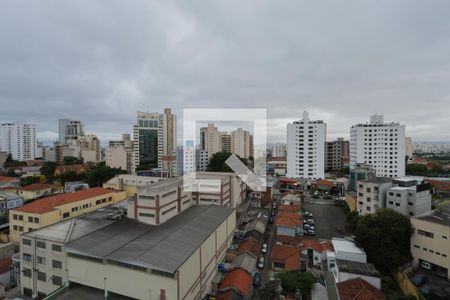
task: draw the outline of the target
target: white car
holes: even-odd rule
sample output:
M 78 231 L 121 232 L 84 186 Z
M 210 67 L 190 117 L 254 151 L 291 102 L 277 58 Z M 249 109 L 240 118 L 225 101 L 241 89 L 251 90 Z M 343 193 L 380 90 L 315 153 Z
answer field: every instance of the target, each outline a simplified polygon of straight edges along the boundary
M 310 224 L 314 224 L 314 220 L 312 219 L 307 219 L 303 221 L 305 222 L 303 223 Z
M 262 246 L 261 251 L 263 254 L 267 253 L 268 246 L 267 243 L 264 243 Z
M 264 267 L 264 257 L 260 257 L 258 261 L 257 267 L 261 269 L 265 268 Z

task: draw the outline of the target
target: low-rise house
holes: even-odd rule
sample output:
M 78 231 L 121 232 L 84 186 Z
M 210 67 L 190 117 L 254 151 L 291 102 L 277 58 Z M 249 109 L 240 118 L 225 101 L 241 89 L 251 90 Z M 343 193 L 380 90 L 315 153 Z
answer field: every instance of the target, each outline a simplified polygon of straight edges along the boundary
M 430 183 L 425 182 L 424 178 L 418 177 L 403 177 L 394 179 L 393 186 L 387 190 L 386 208 L 390 208 L 406 216 L 417 216 L 429 212 L 431 209 L 431 202 Z
M 23 205 L 23 198 L 14 193 L 8 192 L 0 192 L 0 229 L 4 226 L 8 226 L 9 218 L 9 210 L 14 209 Z
M 326 261 L 327 257 L 327 253 L 334 252 L 333 246 L 331 242 L 327 240 L 323 241 L 308 239 L 302 239 L 302 240 L 299 246 L 302 250 L 302 254 L 309 256 L 311 256 L 313 261 L 313 265 L 317 267 L 321 265 L 322 261 Z
M 362 299 L 367 300 L 385 300 L 386 298 L 379 288 L 375 287 L 363 279 L 359 277 L 337 283 L 336 285 L 338 293 L 339 300 L 358 300 Z
M 337 259 L 336 266 L 332 270 L 333 274 L 335 278 L 335 282 L 337 283 L 351 279 L 361 278 L 363 279 L 378 289 L 381 289 L 381 282 L 380 273 L 376 269 L 373 264 L 343 260 Z
M 363 215 L 374 213 L 379 209 L 386 207 L 386 194 L 388 189 L 392 187 L 392 178 L 384 177 L 374 177 L 364 180 L 358 181 L 357 187 L 358 214 Z
M 19 195 L 23 198 L 25 202 L 42 197 L 47 196 L 52 194 L 52 186 L 48 184 L 40 183 L 35 183 L 19 188 L 18 191 Z
M 261 247 L 261 243 L 258 241 L 253 239 L 253 238 L 249 238 L 241 242 L 237 250 L 236 251 L 237 254 L 246 253 L 258 258 L 260 253 Z
M 279 209 L 277 216 L 275 226 L 276 224 L 276 231 L 277 235 L 294 236 L 303 235 L 303 225 L 302 216 L 300 213 L 289 211 L 284 211 Z M 281 208 L 282 205 L 278 206 Z
M 229 271 L 225 276 L 219 288 L 219 293 L 216 299 L 218 300 L 241 299 L 250 299 L 251 295 L 252 283 L 252 275 L 246 271 L 240 268 L 236 268 L 236 269 Z
M 287 206 L 290 205 L 298 205 L 301 203 L 301 199 L 298 194 L 291 192 L 284 192 L 281 196 L 280 200 L 282 206 L 283 205 Z
M 43 227 L 49 225 L 78 216 L 94 211 L 97 209 L 119 202 L 125 199 L 125 192 L 101 188 L 93 188 L 76 192 L 45 197 L 24 205 L 20 207 L 9 211 L 10 233 L 10 241 L 18 244 L 20 235 Z
M 13 187 L 17 188 L 20 187 L 21 180 L 19 179 L 21 178 L 14 177 L 0 176 L 0 188 L 6 188 Z
M 356 245 L 353 241 L 342 238 L 333 238 L 331 241 L 335 253 L 336 259 L 352 261 L 366 263 L 367 261 L 367 256 L 364 250 Z
M 239 254 L 235 256 L 231 264 L 233 269 L 236 268 L 241 268 L 248 272 L 249 274 L 253 274 L 256 268 L 257 262 L 257 258 L 252 255 L 251 255 L 246 252 Z
M 275 272 L 282 271 L 293 271 L 300 270 L 301 266 L 301 248 L 291 246 L 274 244 L 272 248 L 271 258 L 273 265 L 273 269 Z
M 450 205 L 447 205 L 422 215 L 411 218 L 411 222 L 413 227 L 413 233 L 411 237 L 411 251 L 413 258 L 413 266 L 420 266 L 450 280 Z

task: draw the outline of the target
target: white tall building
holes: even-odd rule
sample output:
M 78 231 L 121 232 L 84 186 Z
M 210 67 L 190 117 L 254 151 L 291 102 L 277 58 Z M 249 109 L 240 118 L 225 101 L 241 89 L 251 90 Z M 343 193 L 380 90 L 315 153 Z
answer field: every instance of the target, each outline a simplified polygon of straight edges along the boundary
M 1 125 L 1 149 L 11 155 L 14 160 L 18 160 L 22 161 L 35 159 L 36 155 L 37 147 L 36 130 L 37 126 L 35 124 L 27 123 L 7 123 Z
M 271 147 L 270 152 L 272 157 L 279 157 L 281 158 L 286 157 L 286 145 L 284 144 L 278 144 Z
M 59 142 L 60 144 L 64 144 L 70 141 L 77 140 L 80 138 L 78 137 L 84 136 L 84 125 L 79 120 L 63 119 L 59 119 Z
M 350 130 L 350 169 L 354 169 L 358 163 L 364 163 L 372 166 L 375 170 L 378 177 L 401 177 L 405 175 L 405 126 L 394 122 L 388 123 L 384 123 L 384 119 L 382 115 L 372 115 L 369 123 L 361 123 L 352 126 Z
M 243 128 L 239 128 L 231 132 L 231 153 L 232 153 L 241 157 L 242 158 L 246 158 L 253 157 L 253 153 L 251 152 L 253 147 L 252 143 L 253 141 L 252 136 L 248 131 L 241 129 Z
M 412 160 L 413 158 L 414 146 L 411 137 L 405 137 L 405 156 L 407 156 L 409 160 Z
M 135 173 L 136 169 L 139 165 L 143 165 L 151 169 L 158 168 L 163 171 L 175 171 L 176 160 L 170 158 L 175 157 L 176 147 L 176 117 L 171 113 L 171 109 L 165 108 L 163 114 L 158 113 L 138 112 L 137 117 L 137 122 L 133 128 L 133 132 L 134 136 L 133 143 L 132 173 Z
M 326 130 L 326 124 L 321 120 L 314 121 L 309 119 L 308 113 L 304 111 L 302 120 L 287 124 L 287 177 L 305 178 L 316 179 L 325 177 L 325 152 Z

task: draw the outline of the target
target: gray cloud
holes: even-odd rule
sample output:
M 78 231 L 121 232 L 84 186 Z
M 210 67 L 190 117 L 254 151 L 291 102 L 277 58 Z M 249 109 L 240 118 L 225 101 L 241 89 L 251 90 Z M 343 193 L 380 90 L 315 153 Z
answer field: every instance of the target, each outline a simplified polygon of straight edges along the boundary
M 418 140 L 450 140 L 450 86 L 450 62 L 447 57 L 450 52 L 450 1 L 280 1 L 92 1 L 36 1 L 6 0 L 0 2 L 0 121 L 31 121 L 39 124 L 39 136 L 43 141 L 56 139 L 57 118 L 66 117 L 82 119 L 88 132 L 98 134 L 101 139 L 118 138 L 122 132 L 131 132 L 137 110 L 160 111 L 165 107 L 172 107 L 179 115 L 184 107 L 261 107 L 269 109 L 269 142 L 285 141 L 286 123 L 301 118 L 302 110 L 309 110 L 311 118 L 326 120 L 329 139 L 341 136 L 348 137 L 349 126 L 366 121 L 371 113 L 384 113 L 386 121 L 398 121 L 407 126 L 407 134 Z

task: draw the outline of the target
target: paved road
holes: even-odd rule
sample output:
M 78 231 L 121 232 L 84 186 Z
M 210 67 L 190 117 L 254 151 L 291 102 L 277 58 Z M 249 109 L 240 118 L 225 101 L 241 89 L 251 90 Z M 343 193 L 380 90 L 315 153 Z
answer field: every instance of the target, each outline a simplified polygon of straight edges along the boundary
M 333 237 L 343 237 L 347 234 L 344 233 L 342 234 L 338 232 L 338 229 L 344 229 L 346 220 L 344 210 L 340 207 L 335 205 L 334 200 L 315 200 L 312 205 L 307 197 L 304 202 L 303 209 L 312 213 L 314 217 L 316 234 L 316 238 L 321 239 L 330 239 Z

